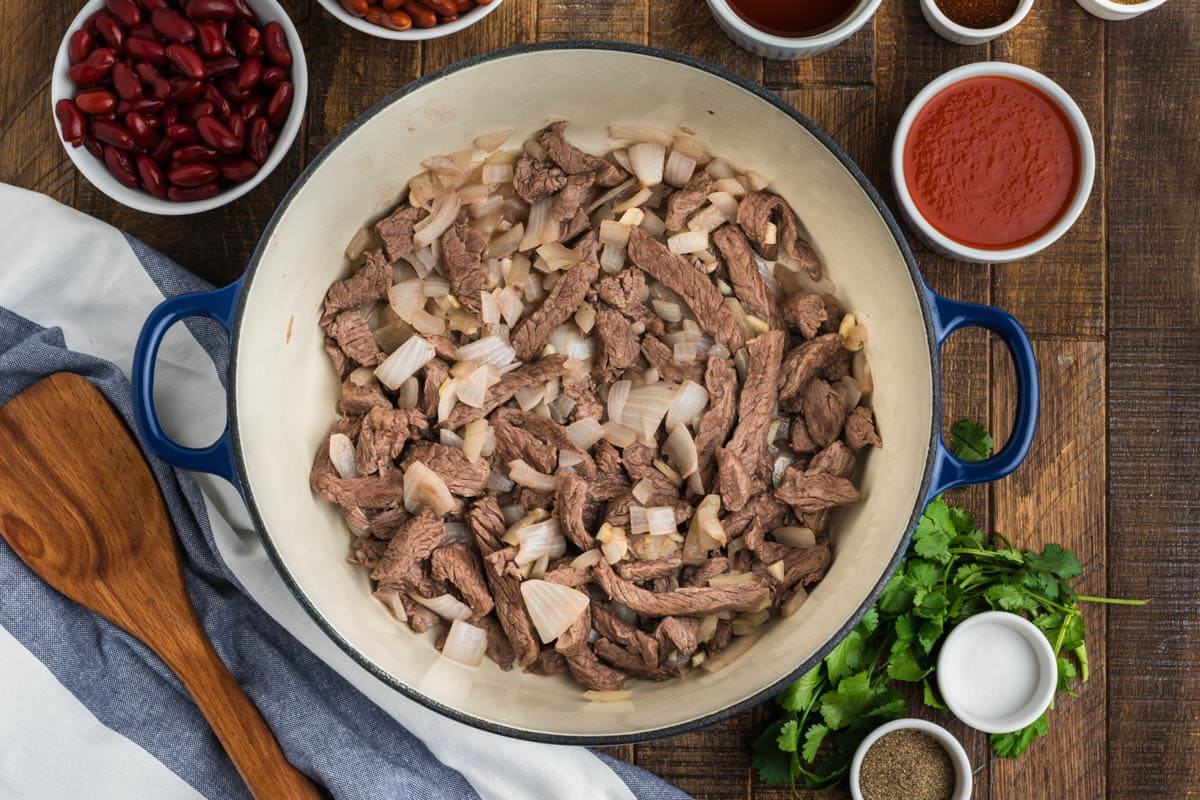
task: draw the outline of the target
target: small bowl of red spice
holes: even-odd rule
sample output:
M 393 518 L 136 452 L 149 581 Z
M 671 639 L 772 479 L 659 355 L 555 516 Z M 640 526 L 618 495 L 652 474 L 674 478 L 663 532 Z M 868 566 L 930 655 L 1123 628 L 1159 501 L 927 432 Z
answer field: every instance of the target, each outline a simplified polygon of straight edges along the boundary
M 1023 21 L 1033 6 L 1034 0 L 921 0 L 921 8 L 927 22 L 940 36 L 952 42 L 963 45 L 973 45 L 986 43 L 1010 31 Z
M 966 262 L 993 263 L 1017 261 L 1043 250 L 1063 235 L 1079 217 L 1091 193 L 1095 168 L 1095 153 L 1090 127 L 1075 101 L 1058 84 L 1034 70 L 1008 63 L 982 62 L 953 69 L 928 84 L 912 101 L 899 122 L 892 150 L 891 167 L 898 208 L 912 230 L 935 251 Z

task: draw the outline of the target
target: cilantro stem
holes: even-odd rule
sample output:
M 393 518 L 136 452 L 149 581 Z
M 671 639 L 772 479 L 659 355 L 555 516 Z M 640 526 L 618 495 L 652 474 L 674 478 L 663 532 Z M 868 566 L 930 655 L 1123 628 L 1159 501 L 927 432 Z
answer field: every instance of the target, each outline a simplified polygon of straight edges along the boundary
M 1137 599 L 1115 598 L 1099 597 L 1079 595 L 1076 600 L 1095 603 L 1119 605 L 1140 606 L 1146 605 L 1149 601 L 1148 599 Z
M 1079 610 L 1074 607 L 1067 607 L 1035 593 L 1027 589 L 1023 589 L 1024 593 L 1040 602 L 1047 607 L 1052 608 L 1070 616 L 1080 616 Z
M 1089 663 L 1085 644 L 1081 644 L 1074 652 L 1080 664 L 1080 679 L 1082 683 L 1087 683 L 1089 675 Z

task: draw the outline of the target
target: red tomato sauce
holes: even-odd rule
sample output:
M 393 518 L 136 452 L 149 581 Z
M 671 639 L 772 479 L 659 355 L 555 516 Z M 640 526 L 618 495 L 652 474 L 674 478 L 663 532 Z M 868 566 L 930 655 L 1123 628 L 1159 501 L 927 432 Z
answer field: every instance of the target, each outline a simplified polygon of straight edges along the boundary
M 753 26 L 770 34 L 786 37 L 799 37 L 810 36 L 830 30 L 849 17 L 859 4 L 859 0 L 729 0 L 730 5 L 737 14 Z
M 968 78 L 939 92 L 918 112 L 906 140 L 903 156 L 904 179 L 919 213 L 938 231 L 961 244 L 983 249 L 1004 249 L 1037 240 L 1066 213 L 1075 195 L 1079 176 L 1079 144 L 1069 119 L 1057 103 L 1035 87 L 1020 80 L 997 76 Z

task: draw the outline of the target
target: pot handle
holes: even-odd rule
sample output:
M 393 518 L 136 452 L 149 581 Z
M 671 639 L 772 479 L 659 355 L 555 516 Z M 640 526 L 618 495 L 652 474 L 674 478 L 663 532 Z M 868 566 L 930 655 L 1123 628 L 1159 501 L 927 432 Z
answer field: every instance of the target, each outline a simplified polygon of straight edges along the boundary
M 154 455 L 176 467 L 219 475 L 240 489 L 234 466 L 228 421 L 220 437 L 212 444 L 203 448 L 183 447 L 169 438 L 160 425 L 154 404 L 153 391 L 157 355 L 164 336 L 174 324 L 189 317 L 204 316 L 219 322 L 230 335 L 241 286 L 240 279 L 225 287 L 211 291 L 179 295 L 165 300 L 150 313 L 142 329 L 135 347 L 132 372 L 132 382 L 135 418 L 141 435 Z
M 1015 368 L 1017 388 L 1017 399 L 1012 431 L 1006 444 L 997 454 L 979 462 L 965 461 L 953 455 L 945 445 L 939 430 L 936 441 L 936 453 L 928 497 L 932 498 L 946 490 L 954 487 L 998 480 L 1014 471 L 1027 456 L 1037 427 L 1040 391 L 1036 359 L 1028 335 L 1012 315 L 993 307 L 950 300 L 926 288 L 939 350 L 954 331 L 967 326 L 983 327 L 997 334 L 1008 348 Z

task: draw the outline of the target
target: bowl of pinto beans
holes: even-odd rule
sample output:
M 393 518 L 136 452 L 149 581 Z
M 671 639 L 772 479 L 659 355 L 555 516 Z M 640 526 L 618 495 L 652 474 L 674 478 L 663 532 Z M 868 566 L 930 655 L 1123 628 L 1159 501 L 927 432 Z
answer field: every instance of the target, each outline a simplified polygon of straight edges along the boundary
M 331 14 L 349 26 L 374 36 L 403 41 L 417 41 L 437 38 L 458 32 L 480 21 L 499 6 L 503 0 L 319 0 L 320 4 Z

